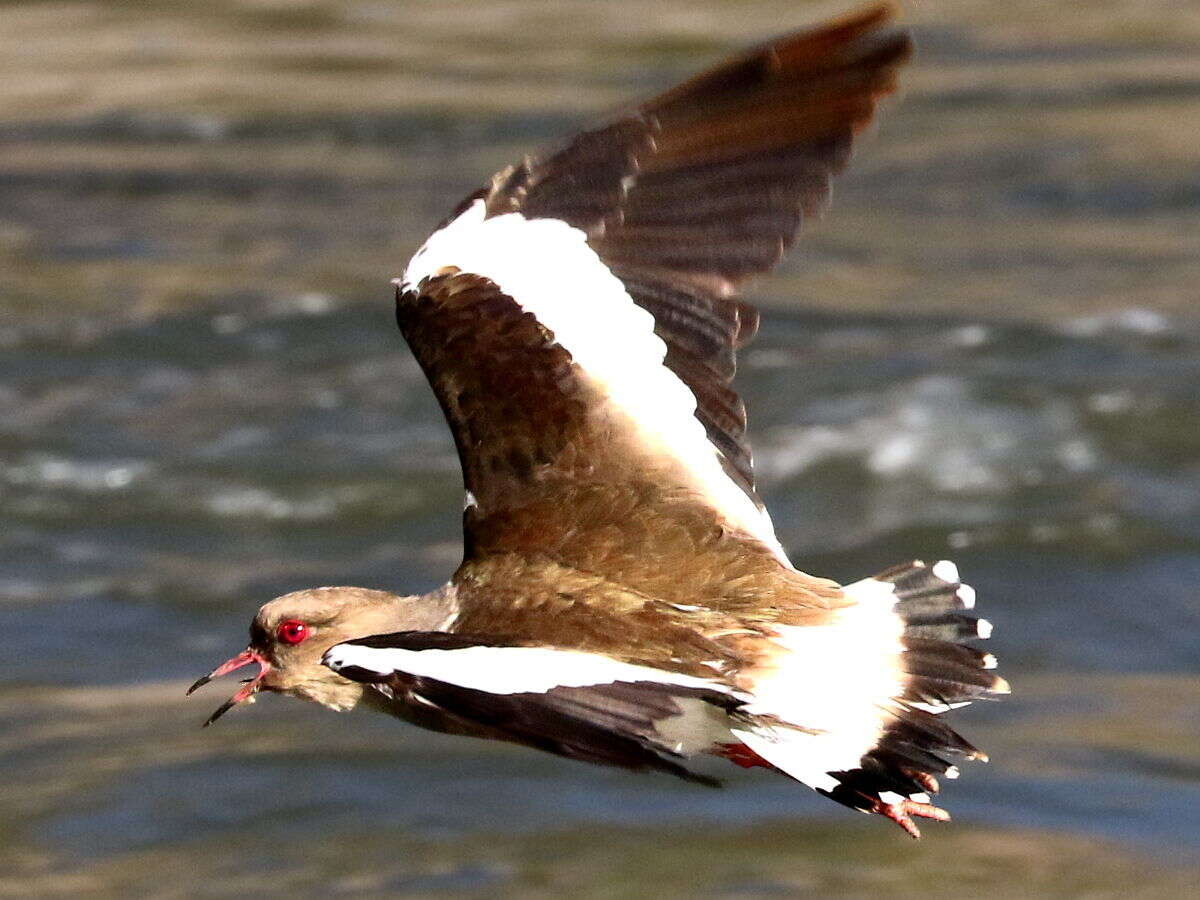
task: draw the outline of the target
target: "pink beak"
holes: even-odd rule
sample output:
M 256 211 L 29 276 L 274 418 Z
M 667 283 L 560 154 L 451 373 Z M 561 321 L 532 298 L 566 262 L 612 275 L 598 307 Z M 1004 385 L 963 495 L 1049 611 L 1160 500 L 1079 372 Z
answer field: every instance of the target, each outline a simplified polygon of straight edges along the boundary
M 204 723 L 204 727 L 210 725 L 230 709 L 249 698 L 259 690 L 263 679 L 270 669 L 270 663 L 253 648 L 248 648 L 243 652 L 223 663 L 207 675 L 200 678 L 187 690 L 187 696 L 212 680 L 253 663 L 260 667 L 258 674 L 241 687 L 230 699 L 216 710 Z

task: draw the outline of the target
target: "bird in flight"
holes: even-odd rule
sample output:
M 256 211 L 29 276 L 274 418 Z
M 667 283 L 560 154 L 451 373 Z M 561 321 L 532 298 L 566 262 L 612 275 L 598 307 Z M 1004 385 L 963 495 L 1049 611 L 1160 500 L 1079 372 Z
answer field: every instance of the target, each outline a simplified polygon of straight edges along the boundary
M 340 711 L 363 705 L 437 731 L 509 741 L 577 759 L 716 784 L 693 760 L 708 755 L 786 775 L 851 808 L 885 816 L 916 838 L 915 818 L 948 819 L 930 798 L 961 760 L 987 758 L 946 724 L 944 713 L 978 698 L 1008 692 L 991 655 L 971 645 L 991 628 L 971 612 L 976 597 L 950 561 L 905 563 L 846 586 L 804 573 L 790 563 L 755 489 L 743 402 L 731 387 L 737 350 L 754 338 L 759 314 L 739 297 L 744 281 L 775 266 L 803 223 L 821 212 L 852 146 L 912 51 L 909 35 L 890 26 L 891 8 L 882 5 L 768 42 L 493 176 L 431 235 L 396 281 L 397 322 L 440 402 L 457 446 L 466 491 L 463 561 L 444 588 L 419 597 L 351 587 L 324 587 L 290 593 L 262 605 L 251 625 L 249 646 L 191 687 L 252 664 L 259 669 L 208 721 L 262 691 L 290 694 Z

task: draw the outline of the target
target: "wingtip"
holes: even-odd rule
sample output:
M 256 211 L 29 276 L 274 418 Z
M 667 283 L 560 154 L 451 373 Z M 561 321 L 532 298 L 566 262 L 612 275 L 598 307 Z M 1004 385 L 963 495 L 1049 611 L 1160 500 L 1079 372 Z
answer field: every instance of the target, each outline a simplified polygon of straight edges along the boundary
M 902 10 L 900 4 L 894 0 L 880 0 L 849 11 L 831 20 L 826 24 L 817 26 L 818 30 L 844 33 L 851 38 L 873 30 L 884 24 L 892 21 L 899 16 Z

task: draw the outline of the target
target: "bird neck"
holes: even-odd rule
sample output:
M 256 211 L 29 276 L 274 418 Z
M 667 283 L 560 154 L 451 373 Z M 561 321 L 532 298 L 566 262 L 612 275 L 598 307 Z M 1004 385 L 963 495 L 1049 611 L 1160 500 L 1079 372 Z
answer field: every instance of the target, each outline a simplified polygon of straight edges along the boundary
M 446 631 L 459 612 L 459 607 L 456 587 L 450 583 L 434 591 L 414 597 L 399 598 L 396 608 L 396 616 L 400 626 L 395 630 L 416 631 Z

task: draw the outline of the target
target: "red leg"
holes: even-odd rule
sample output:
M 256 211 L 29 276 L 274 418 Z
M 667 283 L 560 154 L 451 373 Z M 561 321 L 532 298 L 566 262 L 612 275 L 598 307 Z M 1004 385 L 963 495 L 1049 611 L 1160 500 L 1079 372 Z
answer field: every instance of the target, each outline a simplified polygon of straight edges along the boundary
M 743 768 L 761 767 L 769 770 L 778 771 L 777 767 L 765 759 L 745 744 L 735 743 L 717 745 L 711 752 L 726 759 Z

